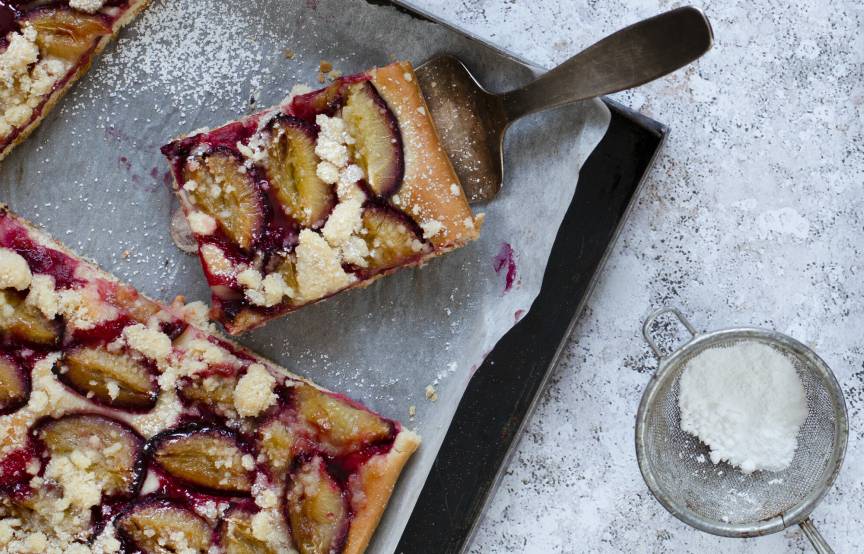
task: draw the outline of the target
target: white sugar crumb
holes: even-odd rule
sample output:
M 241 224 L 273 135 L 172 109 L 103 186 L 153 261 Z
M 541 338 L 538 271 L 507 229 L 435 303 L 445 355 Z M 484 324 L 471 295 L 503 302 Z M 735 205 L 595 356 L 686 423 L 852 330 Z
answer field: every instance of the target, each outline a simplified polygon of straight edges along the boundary
M 229 275 L 233 273 L 234 267 L 232 263 L 226 257 L 222 249 L 214 245 L 208 243 L 201 246 L 200 250 L 200 254 L 209 271 L 218 275 Z
M 164 333 L 156 329 L 152 329 L 142 324 L 134 324 L 123 329 L 123 335 L 129 347 L 154 360 L 159 361 L 164 360 L 171 353 L 172 347 L 171 339 Z
M 252 364 L 234 388 L 234 406 L 242 417 L 255 417 L 268 408 L 276 401 L 276 394 L 272 391 L 276 384 L 276 378 L 271 375 L 267 368 L 260 364 Z
M 69 0 L 69 6 L 80 11 L 92 14 L 98 11 L 103 7 L 105 0 Z
M 440 221 L 432 219 L 420 223 L 420 226 L 423 231 L 423 239 L 430 239 L 437 235 L 443 229 L 443 225 Z
M 806 396 L 798 374 L 788 357 L 772 347 L 758 343 L 746 343 L 722 348 L 712 348 L 699 353 L 687 363 L 680 379 L 679 403 L 682 430 L 696 436 L 711 448 L 710 457 L 713 464 L 726 461 L 746 474 L 758 470 L 781 471 L 790 465 L 797 447 L 797 434 L 808 413 Z
M 187 214 L 187 219 L 189 226 L 193 233 L 204 236 L 210 235 L 214 233 L 217 227 L 217 223 L 215 219 L 207 214 L 198 211 L 194 211 Z
M 263 279 L 259 271 L 251 268 L 247 268 L 237 274 L 237 282 L 242 286 L 251 289 L 257 289 L 261 287 Z
M 9 288 L 13 288 L 20 291 L 28 288 L 31 284 L 32 276 L 29 266 L 24 258 L 14 251 L 4 248 L 0 248 L 0 288 L 4 289 Z
M 358 198 L 338 203 L 333 210 L 322 230 L 323 236 L 331 246 L 338 248 L 348 240 L 352 235 L 360 230 L 362 226 L 362 199 Z
M 272 273 L 264 277 L 256 270 L 252 268 L 247 268 L 237 274 L 237 283 L 246 288 L 245 295 L 253 304 L 265 307 L 271 307 L 281 303 L 284 297 L 294 298 L 295 294 L 294 289 L 286 284 L 282 275 L 278 273 Z
M 326 161 L 322 161 L 317 165 L 316 172 L 317 176 L 323 181 L 328 184 L 335 184 L 339 181 L 340 169 L 335 165 Z
M 349 160 L 349 153 L 346 144 L 350 143 L 347 138 L 347 131 L 343 120 L 338 117 L 331 117 L 321 114 L 316 117 L 316 123 L 320 128 L 320 132 L 316 142 L 315 153 L 324 161 L 329 162 L 335 166 L 340 167 L 346 166 Z
M 331 247 L 323 237 L 311 230 L 305 229 L 299 234 L 299 243 L 296 249 L 297 258 L 296 269 L 300 297 L 304 299 L 317 300 L 348 286 L 354 282 L 356 277 L 345 272 L 342 266 L 339 252 Z
M 453 182 L 450 186 L 450 191 L 451 195 L 455 196 L 459 196 L 461 191 L 461 190 L 458 184 L 454 183 Z

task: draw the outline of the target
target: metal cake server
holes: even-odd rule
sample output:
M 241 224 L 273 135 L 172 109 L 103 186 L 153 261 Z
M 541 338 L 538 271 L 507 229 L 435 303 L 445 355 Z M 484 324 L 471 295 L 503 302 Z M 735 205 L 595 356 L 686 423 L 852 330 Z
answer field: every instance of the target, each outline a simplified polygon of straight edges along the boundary
M 468 198 L 472 203 L 491 200 L 499 192 L 503 179 L 504 138 L 507 128 L 519 118 L 537 112 L 635 87 L 668 74 L 698 59 L 713 46 L 713 34 L 709 21 L 700 10 L 692 7 L 682 7 L 636 23 L 605 38 L 546 73 L 524 87 L 501 94 L 490 93 L 474 77 L 459 59 L 448 55 L 439 56 L 420 66 L 416 74 L 444 146 L 452 161 Z

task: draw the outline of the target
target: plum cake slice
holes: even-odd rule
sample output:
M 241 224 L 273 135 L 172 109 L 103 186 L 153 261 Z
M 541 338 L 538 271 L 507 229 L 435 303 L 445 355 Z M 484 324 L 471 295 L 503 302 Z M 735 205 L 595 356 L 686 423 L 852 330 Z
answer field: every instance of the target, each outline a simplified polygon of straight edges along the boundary
M 29 135 L 66 92 L 89 68 L 93 60 L 110 42 L 122 27 L 134 19 L 148 4 L 149 0 L 2 0 L 0 4 L 0 160 Z
M 294 90 L 283 104 L 212 130 L 181 138 L 161 148 L 172 166 L 176 192 L 198 246 L 199 256 L 212 292 L 212 317 L 224 324 L 230 334 L 239 334 L 307 304 L 316 302 L 346 289 L 366 286 L 376 279 L 405 266 L 415 266 L 477 238 L 482 218 L 473 216 L 455 172 L 440 143 L 410 63 L 400 62 L 364 73 L 338 79 L 324 89 L 310 92 Z
M 417 434 L 343 396 L 322 389 L 213 333 L 203 303 L 184 305 L 180 298 L 169 307 L 148 299 L 72 253 L 4 208 L 0 208 L 0 552 L 62 554 L 165 553 L 212 554 L 299 552 L 303 554 L 359 553 L 365 551 L 404 465 L 420 443 Z

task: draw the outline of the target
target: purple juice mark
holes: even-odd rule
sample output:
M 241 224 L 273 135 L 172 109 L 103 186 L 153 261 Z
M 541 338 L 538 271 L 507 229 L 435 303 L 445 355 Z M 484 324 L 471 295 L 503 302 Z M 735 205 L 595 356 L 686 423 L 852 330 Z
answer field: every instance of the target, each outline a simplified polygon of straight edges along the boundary
M 129 159 L 125 156 L 120 156 L 119 161 L 120 165 L 127 171 L 131 171 L 131 165 L 132 165 Z
M 5 38 L 9 33 L 18 30 L 18 20 L 20 16 L 18 10 L 7 1 L 0 1 L 0 37 L 3 37 L 3 42 L 7 42 Z
M 493 259 L 493 267 L 496 273 L 500 274 L 506 268 L 504 293 L 510 291 L 515 281 L 517 273 L 517 269 L 514 255 L 514 251 L 511 245 L 505 242 L 501 246 L 499 253 Z
M 526 312 L 525 310 L 521 309 L 517 309 L 515 313 L 514 314 L 514 318 L 515 322 L 519 322 L 524 316 Z

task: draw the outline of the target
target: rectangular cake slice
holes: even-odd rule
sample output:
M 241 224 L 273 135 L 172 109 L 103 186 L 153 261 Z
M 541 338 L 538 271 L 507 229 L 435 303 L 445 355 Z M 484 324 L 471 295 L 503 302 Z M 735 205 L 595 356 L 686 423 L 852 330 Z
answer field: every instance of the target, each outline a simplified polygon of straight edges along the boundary
M 172 167 L 176 191 L 198 247 L 198 253 L 212 292 L 212 316 L 234 334 L 244 332 L 293 310 L 351 288 L 361 287 L 402 267 L 415 266 L 477 238 L 482 218 L 473 216 L 452 165 L 442 148 L 410 63 L 400 62 L 341 79 L 318 91 L 290 95 L 282 105 L 211 130 L 179 139 L 162 148 Z
M 262 552 L 355 553 L 365 551 L 403 466 L 420 443 L 416 434 L 343 396 L 322 389 L 219 336 L 210 329 L 205 306 L 176 302 L 169 307 L 152 301 L 72 253 L 4 208 L 0 210 L 0 552 L 61 554 Z
M 148 4 L 150 0 L 64 0 L 48 2 L 41 0 L 0 1 L 0 160 L 29 135 L 66 92 L 89 68 L 93 60 L 110 42 L 122 27 L 134 19 Z

